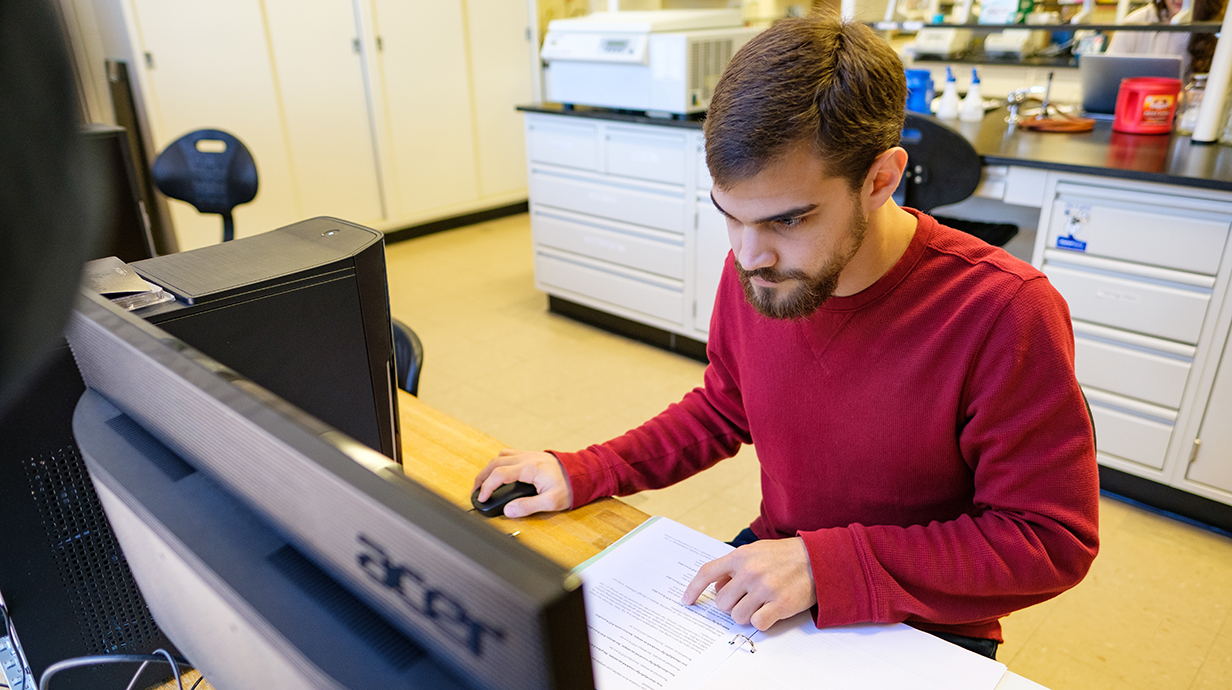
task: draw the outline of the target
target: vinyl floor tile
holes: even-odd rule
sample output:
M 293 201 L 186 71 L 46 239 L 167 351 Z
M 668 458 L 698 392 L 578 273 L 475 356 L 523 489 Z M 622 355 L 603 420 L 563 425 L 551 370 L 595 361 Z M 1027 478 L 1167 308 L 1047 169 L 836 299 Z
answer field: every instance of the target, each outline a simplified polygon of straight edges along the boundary
M 1216 637 L 1204 660 L 1192 685 L 1190 690 L 1226 690 L 1232 687 L 1232 636 L 1222 634 Z

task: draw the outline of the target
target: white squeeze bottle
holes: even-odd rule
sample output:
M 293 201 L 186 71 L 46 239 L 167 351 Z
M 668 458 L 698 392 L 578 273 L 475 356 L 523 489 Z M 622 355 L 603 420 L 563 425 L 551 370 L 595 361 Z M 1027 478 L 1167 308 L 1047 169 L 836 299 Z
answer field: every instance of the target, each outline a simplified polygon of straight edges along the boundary
M 959 117 L 960 100 L 957 91 L 956 82 L 950 67 L 946 68 L 946 82 L 943 93 L 939 100 L 936 112 L 936 117 L 940 119 L 955 119 Z
M 980 91 L 980 83 L 978 74 L 975 68 L 972 68 L 972 81 L 968 91 L 961 103 L 959 111 L 959 118 L 965 122 L 979 122 L 983 120 L 985 114 L 982 97 Z

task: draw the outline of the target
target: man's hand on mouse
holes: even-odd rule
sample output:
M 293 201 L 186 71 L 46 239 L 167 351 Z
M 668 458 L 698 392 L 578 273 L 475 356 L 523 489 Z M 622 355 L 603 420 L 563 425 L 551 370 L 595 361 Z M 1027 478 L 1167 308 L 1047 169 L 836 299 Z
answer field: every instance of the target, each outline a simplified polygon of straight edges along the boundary
M 711 583 L 715 584 L 717 592 L 714 602 L 719 609 L 729 613 L 738 625 L 751 624 L 763 632 L 778 621 L 810 608 L 817 602 L 814 580 L 807 550 L 801 537 L 783 539 L 761 540 L 739 547 L 734 551 L 701 567 L 684 592 L 682 603 L 692 605 Z
M 544 452 L 533 452 L 505 449 L 479 473 L 474 482 L 472 490 L 480 488 L 478 501 L 486 501 L 495 489 L 503 484 L 519 481 L 534 484 L 539 495 L 514 500 L 505 506 L 505 517 L 524 517 L 533 513 L 564 510 L 572 507 L 572 491 L 563 467 L 554 455 Z

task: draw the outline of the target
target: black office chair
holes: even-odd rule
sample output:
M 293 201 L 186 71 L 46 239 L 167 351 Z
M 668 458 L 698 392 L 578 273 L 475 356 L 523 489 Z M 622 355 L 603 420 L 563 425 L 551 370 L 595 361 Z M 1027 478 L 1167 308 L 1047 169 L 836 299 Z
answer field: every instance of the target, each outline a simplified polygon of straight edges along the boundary
M 413 395 L 417 396 L 418 383 L 424 360 L 424 348 L 419 338 L 411 328 L 404 323 L 396 319 L 391 319 L 394 340 L 395 362 L 397 374 L 397 384 L 400 388 Z
M 219 213 L 223 219 L 223 242 L 234 239 L 234 224 L 232 212 L 235 207 L 253 200 L 258 192 L 258 180 L 256 164 L 250 152 L 235 136 L 221 130 L 203 129 L 186 134 L 169 145 L 159 154 L 152 168 L 152 176 L 155 184 L 164 195 L 189 203 L 202 213 Z
M 907 112 L 901 143 L 908 155 L 907 169 L 893 197 L 897 203 L 928 213 L 935 207 L 959 202 L 969 198 L 978 186 L 982 175 L 982 161 L 973 146 L 958 132 L 929 116 Z M 1018 226 L 1005 223 L 988 223 L 938 216 L 937 220 L 945 225 L 967 232 L 995 246 L 1002 246 L 1018 233 Z

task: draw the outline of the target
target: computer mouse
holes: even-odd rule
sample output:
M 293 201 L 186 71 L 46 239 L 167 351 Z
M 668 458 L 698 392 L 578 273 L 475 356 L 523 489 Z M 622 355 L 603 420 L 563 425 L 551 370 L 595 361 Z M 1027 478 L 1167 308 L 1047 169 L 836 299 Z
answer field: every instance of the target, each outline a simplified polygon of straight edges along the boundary
M 505 505 L 513 500 L 524 497 L 537 495 L 538 491 L 533 484 L 518 481 L 511 483 L 503 484 L 494 490 L 487 501 L 482 502 L 478 501 L 479 489 L 474 490 L 471 499 L 472 505 L 482 515 L 489 518 L 503 515 Z

